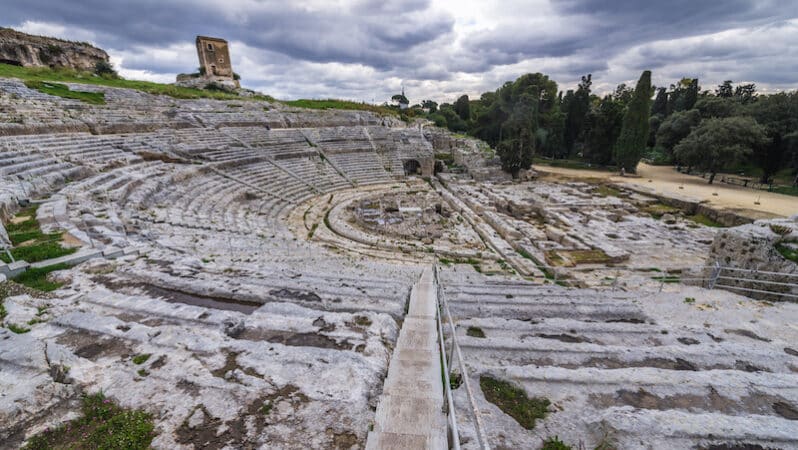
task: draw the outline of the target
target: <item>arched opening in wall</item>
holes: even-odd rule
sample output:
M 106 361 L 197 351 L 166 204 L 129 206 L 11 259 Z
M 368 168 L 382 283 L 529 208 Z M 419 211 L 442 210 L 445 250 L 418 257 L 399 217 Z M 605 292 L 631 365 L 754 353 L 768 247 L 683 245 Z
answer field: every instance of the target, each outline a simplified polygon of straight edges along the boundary
M 434 169 L 434 174 L 437 175 L 438 173 L 445 172 L 446 170 L 446 166 L 443 160 L 435 160 Z
M 217 69 L 216 65 L 211 65 L 211 74 L 213 75 L 217 75 Z
M 416 175 L 420 174 L 421 165 L 419 161 L 412 159 L 406 160 L 403 164 L 405 175 Z

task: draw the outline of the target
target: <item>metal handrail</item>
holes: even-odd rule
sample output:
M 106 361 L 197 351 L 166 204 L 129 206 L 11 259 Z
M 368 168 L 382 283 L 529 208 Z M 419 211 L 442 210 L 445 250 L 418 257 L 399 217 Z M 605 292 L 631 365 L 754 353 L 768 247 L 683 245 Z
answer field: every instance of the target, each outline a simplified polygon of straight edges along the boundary
M 452 448 L 455 450 L 460 450 L 460 445 L 459 432 L 457 426 L 456 413 L 451 391 L 451 386 L 448 366 L 446 358 L 446 353 L 443 335 L 443 328 L 441 320 L 441 310 L 440 299 L 437 291 L 440 289 L 436 289 L 436 318 L 439 336 L 439 343 L 441 355 L 441 361 L 444 377 L 443 383 L 448 407 L 447 414 L 451 426 Z M 435 281 L 436 287 L 440 285 L 438 281 L 437 264 L 434 268 Z
M 474 399 L 467 371 L 459 344 L 457 343 L 456 330 L 443 290 L 440 283 L 436 283 L 438 287 L 438 300 L 442 306 L 442 311 L 445 311 L 450 326 L 453 351 L 457 355 L 458 365 L 460 369 L 463 382 L 470 403 L 472 408 L 472 412 L 474 417 L 475 429 L 481 450 L 490 450 L 482 421 L 481 415 Z M 436 282 L 438 279 L 438 267 L 436 263 L 435 270 Z
M 798 299 L 798 294 L 794 294 L 778 292 L 747 288 L 740 287 L 727 285 L 716 285 L 716 287 L 721 288 L 727 289 L 738 290 L 746 292 L 759 293 L 769 295 L 780 296 L 794 298 Z
M 722 280 L 726 280 L 746 282 L 765 284 L 798 288 L 798 283 L 787 283 L 768 280 L 754 279 L 734 277 L 724 276 L 718 276 L 717 279 Z
M 726 270 L 758 274 L 775 275 L 789 277 L 794 277 L 798 278 L 798 273 L 779 272 L 765 271 L 754 269 L 738 268 L 726 266 L 721 266 L 721 270 Z

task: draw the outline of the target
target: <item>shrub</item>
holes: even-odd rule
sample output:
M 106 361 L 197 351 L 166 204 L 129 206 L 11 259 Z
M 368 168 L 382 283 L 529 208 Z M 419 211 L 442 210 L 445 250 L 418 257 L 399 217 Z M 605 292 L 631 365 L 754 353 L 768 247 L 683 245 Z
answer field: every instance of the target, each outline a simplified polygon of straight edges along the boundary
M 777 244 L 776 247 L 777 251 L 786 259 L 798 263 L 798 249 L 784 244 Z
M 132 362 L 137 365 L 138 365 L 142 364 L 148 360 L 151 355 L 152 354 L 141 354 L 137 355 L 132 358 Z
M 480 338 L 485 338 L 486 336 L 484 332 L 481 328 L 472 326 L 468 327 L 466 334 L 468 335 L 468 336 Z
M 545 418 L 550 402 L 547 398 L 528 398 L 524 390 L 514 386 L 506 381 L 498 380 L 488 376 L 482 376 L 480 379 L 480 386 L 487 400 L 495 405 L 505 413 L 512 417 L 525 429 L 530 430 L 534 428 L 536 420 Z
M 546 440 L 540 450 L 571 450 L 571 447 L 566 444 L 560 440 L 557 436 L 553 436 L 555 437 L 550 437 Z
M 94 69 L 94 73 L 102 77 L 114 78 L 118 78 L 118 74 L 111 63 L 107 61 L 101 60 L 96 63 Z

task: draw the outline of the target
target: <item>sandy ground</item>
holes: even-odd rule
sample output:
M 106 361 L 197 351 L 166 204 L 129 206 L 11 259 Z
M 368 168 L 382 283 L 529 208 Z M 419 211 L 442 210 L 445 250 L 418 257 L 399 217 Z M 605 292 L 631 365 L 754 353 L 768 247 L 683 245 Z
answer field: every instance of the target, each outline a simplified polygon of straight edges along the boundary
M 698 176 L 686 175 L 678 172 L 669 166 L 653 166 L 642 163 L 638 167 L 638 176 L 621 177 L 616 173 L 599 171 L 570 169 L 538 165 L 533 168 L 539 172 L 565 176 L 569 177 L 602 179 L 620 183 L 642 185 L 662 195 L 686 197 L 700 201 L 705 201 L 716 207 L 733 210 L 756 219 L 778 216 L 787 217 L 798 214 L 798 197 L 779 194 L 737 186 L 717 183 L 709 185 L 706 180 Z

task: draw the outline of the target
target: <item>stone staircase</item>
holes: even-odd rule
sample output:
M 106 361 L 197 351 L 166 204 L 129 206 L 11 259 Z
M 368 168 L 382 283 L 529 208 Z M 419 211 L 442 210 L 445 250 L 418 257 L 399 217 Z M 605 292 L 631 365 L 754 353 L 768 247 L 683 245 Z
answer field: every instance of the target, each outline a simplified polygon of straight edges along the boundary
M 366 448 L 370 450 L 385 449 L 448 449 L 446 434 L 446 417 L 443 413 L 443 391 L 436 321 L 437 294 L 432 269 L 427 268 L 411 291 L 409 309 L 401 329 L 396 348 L 390 362 L 388 373 L 376 412 L 374 429 L 369 433 Z

